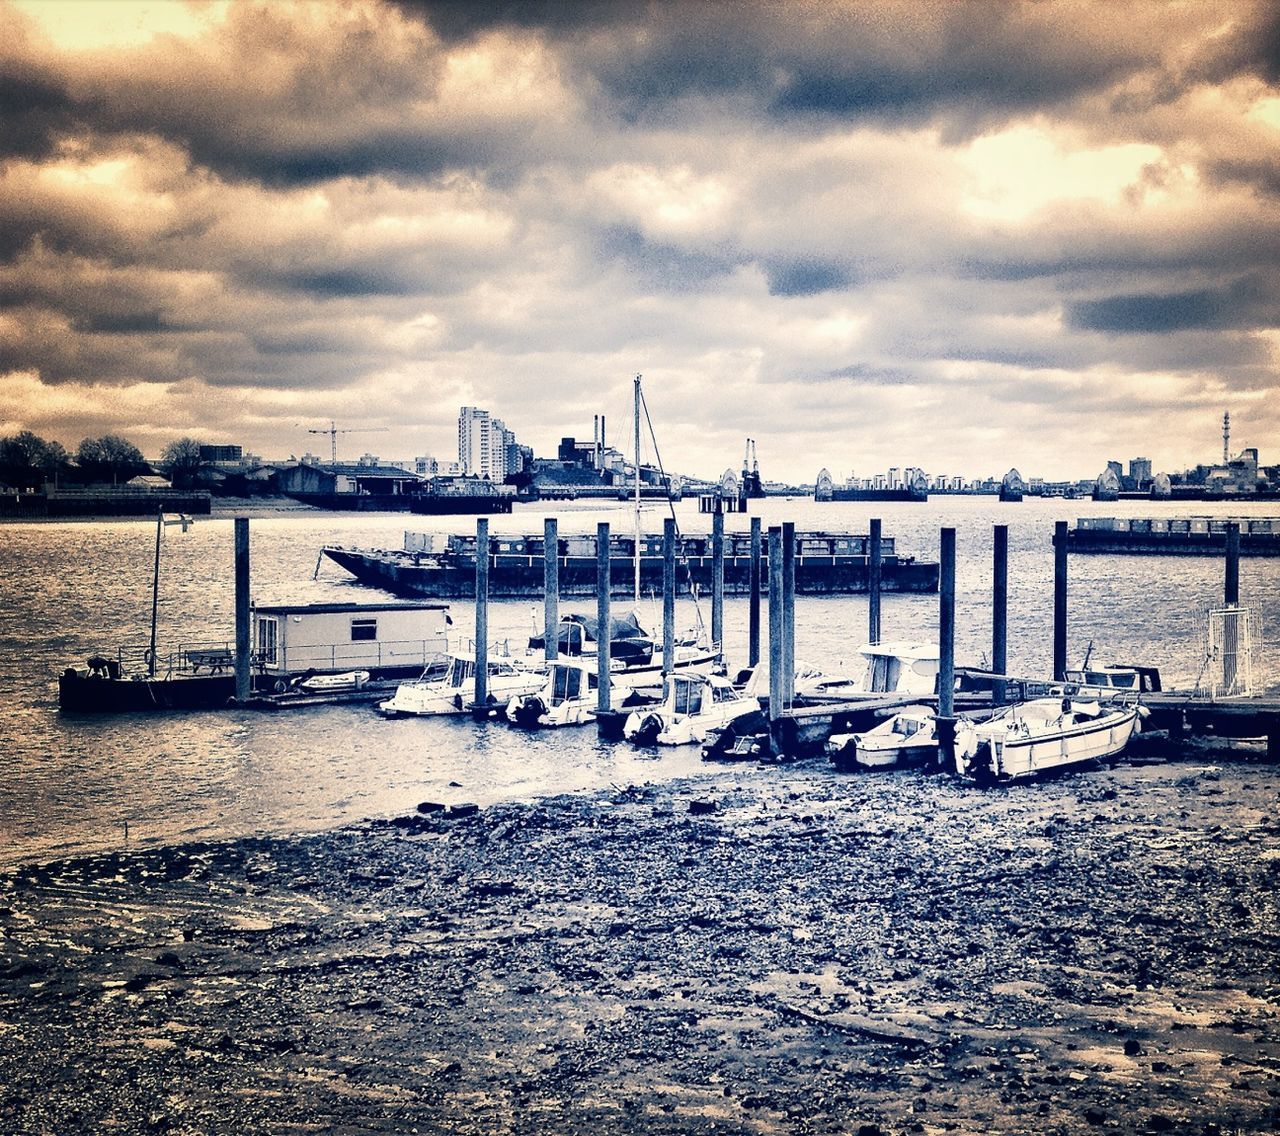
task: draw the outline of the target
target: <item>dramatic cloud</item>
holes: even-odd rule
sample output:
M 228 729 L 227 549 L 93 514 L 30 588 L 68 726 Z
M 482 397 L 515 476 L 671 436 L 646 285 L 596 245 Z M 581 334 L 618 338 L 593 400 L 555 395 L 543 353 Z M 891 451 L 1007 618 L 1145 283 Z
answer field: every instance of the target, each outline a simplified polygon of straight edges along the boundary
M 153 453 L 180 433 L 233 442 L 275 457 L 303 451 L 316 420 L 387 429 L 376 441 L 383 457 L 452 456 L 458 406 L 486 405 L 543 455 L 601 411 L 621 431 L 632 374 L 643 371 L 668 466 L 710 476 L 735 463 L 749 434 L 769 476 L 811 480 L 816 472 L 917 465 L 939 472 L 1091 476 L 1109 459 L 1148 453 L 1159 468 L 1177 469 L 1213 454 L 1221 410 L 1231 409 L 1236 435 L 1276 461 L 1280 270 L 1280 17 L 1265 0 L 1198 4 L 821 2 L 788 4 L 482 3 L 363 0 L 329 3 L 0 0 L 0 432 L 29 428 L 72 446 L 87 434 L 122 432 Z

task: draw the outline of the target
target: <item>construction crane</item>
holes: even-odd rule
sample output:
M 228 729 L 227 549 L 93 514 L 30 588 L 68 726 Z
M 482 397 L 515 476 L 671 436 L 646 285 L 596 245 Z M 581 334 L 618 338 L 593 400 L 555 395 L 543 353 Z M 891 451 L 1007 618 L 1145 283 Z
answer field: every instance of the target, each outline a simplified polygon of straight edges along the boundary
M 387 428 L 383 427 L 373 428 L 337 428 L 335 421 L 331 419 L 329 428 L 308 428 L 307 432 L 311 434 L 320 434 L 329 435 L 331 442 L 331 464 L 337 465 L 337 454 L 336 443 L 338 434 L 357 432 L 386 432 Z

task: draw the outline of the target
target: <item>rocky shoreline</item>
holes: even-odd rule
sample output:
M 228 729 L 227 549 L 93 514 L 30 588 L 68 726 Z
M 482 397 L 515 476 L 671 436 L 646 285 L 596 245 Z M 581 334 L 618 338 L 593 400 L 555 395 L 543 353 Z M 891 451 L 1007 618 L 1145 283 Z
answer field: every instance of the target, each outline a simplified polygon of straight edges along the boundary
M 1254 1132 L 1280 1128 L 1280 785 L 1275 767 L 1194 752 L 1170 763 L 1140 756 L 1105 770 L 988 792 L 918 773 L 838 776 L 822 763 L 726 769 L 714 777 L 481 809 L 437 809 L 324 834 L 110 853 L 0 875 L 0 1131 L 7 1133 L 607 1133 L 611 1132 L 894 1133 Z

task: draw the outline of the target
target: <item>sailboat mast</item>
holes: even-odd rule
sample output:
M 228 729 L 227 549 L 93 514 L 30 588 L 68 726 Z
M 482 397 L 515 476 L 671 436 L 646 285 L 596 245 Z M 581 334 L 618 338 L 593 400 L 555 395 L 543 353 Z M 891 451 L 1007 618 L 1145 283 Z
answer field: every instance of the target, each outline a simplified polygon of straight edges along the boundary
M 635 515 L 634 587 L 634 602 L 639 605 L 641 593 L 641 524 L 640 425 L 641 375 L 637 374 L 634 380 L 634 454 L 635 470 L 634 493 Z

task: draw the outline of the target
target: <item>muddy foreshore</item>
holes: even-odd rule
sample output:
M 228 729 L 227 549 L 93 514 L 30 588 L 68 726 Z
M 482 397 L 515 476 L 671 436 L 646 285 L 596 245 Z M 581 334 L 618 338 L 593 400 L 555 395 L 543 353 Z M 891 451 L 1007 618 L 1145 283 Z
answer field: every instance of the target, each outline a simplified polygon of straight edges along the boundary
M 1167 764 L 1142 759 L 1045 783 L 987 792 L 917 773 L 836 776 L 822 763 L 722 770 L 710 779 L 374 822 L 321 835 L 118 852 L 0 875 L 0 1133 L 608 1133 L 612 1132 L 875 1133 L 1255 1132 L 1280 1128 L 1280 770 L 1229 755 L 1184 754 Z

